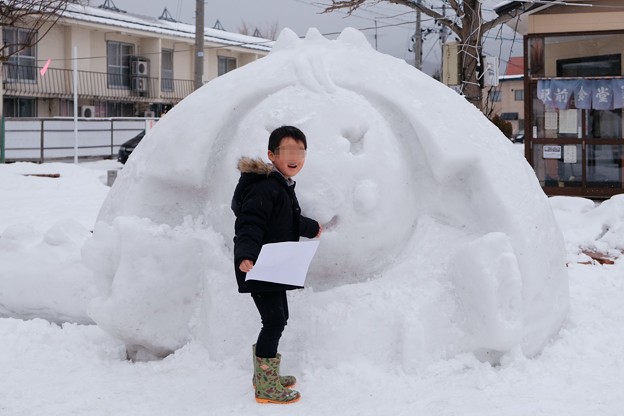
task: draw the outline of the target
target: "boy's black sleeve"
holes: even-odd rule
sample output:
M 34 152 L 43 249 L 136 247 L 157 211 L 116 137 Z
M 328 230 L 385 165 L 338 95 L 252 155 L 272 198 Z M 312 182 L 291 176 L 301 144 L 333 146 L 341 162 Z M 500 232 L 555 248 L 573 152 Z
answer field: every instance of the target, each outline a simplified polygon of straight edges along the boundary
M 234 254 L 235 264 L 239 265 L 243 260 L 248 259 L 255 262 L 260 252 L 264 236 L 268 228 L 268 223 L 273 206 L 273 202 L 269 191 L 265 187 L 261 186 L 253 186 L 248 192 L 242 202 L 240 212 L 237 218 L 235 226 L 235 231 L 236 237 L 234 249 Z
M 318 222 L 309 218 L 302 216 L 300 218 L 300 236 L 311 238 L 315 238 L 318 233 L 320 229 Z

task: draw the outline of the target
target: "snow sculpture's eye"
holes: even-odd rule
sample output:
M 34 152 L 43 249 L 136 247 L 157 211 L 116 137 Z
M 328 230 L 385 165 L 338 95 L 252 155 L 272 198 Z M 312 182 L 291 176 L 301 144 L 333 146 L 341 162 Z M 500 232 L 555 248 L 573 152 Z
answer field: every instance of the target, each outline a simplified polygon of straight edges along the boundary
M 364 143 L 364 137 L 368 130 L 368 126 L 360 125 L 362 126 L 351 128 L 345 129 L 341 135 L 350 142 L 350 146 L 349 153 L 356 155 L 361 153 L 363 149 Z

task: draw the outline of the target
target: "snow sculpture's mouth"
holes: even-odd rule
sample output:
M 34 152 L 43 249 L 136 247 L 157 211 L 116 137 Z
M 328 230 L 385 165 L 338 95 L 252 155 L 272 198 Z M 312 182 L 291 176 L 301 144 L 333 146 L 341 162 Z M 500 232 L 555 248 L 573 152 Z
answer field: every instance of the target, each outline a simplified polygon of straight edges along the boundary
M 335 229 L 338 224 L 338 219 L 340 218 L 336 215 L 334 215 L 330 220 L 325 223 L 322 224 L 323 230 L 326 231 L 331 231 Z

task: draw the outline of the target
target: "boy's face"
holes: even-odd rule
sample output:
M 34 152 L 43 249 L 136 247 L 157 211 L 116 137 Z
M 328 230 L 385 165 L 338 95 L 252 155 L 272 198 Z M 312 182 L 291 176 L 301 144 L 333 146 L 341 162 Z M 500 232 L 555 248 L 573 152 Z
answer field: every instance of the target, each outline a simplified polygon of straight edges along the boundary
M 284 137 L 275 151 L 276 152 L 268 151 L 268 157 L 273 164 L 284 176 L 289 178 L 295 176 L 303 167 L 305 160 L 306 151 L 303 143 L 297 141 L 290 137 Z

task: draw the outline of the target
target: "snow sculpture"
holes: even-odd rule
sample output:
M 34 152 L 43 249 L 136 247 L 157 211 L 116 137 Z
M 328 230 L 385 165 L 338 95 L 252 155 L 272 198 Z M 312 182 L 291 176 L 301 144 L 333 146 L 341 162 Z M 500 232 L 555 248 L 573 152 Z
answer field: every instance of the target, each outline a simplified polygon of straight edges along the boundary
M 228 205 L 239 174 L 234 167 L 239 156 L 265 156 L 268 133 L 284 123 L 299 126 L 308 136 L 309 150 L 305 168 L 297 179 L 299 200 L 307 216 L 328 224 L 304 291 L 296 292 L 284 348 L 291 348 L 303 361 L 318 358 L 342 360 L 355 356 L 400 363 L 409 368 L 429 360 L 469 351 L 491 362 L 518 346 L 527 357 L 537 353 L 558 330 L 568 310 L 568 288 L 563 241 L 548 204 L 531 169 L 518 152 L 482 114 L 457 93 L 397 59 L 375 52 L 360 32 L 347 28 L 336 41 L 326 40 L 313 28 L 302 41 L 290 30 L 283 31 L 270 55 L 210 82 L 180 103 L 147 135 L 121 173 L 102 208 L 93 238 L 82 253 L 98 279 L 100 295 L 90 305 L 90 315 L 102 328 L 124 340 L 132 349 L 163 357 L 192 338 L 199 339 L 217 359 L 235 352 L 245 355 L 256 334 L 257 317 L 249 298 L 236 293 L 231 256 L 233 216 Z

